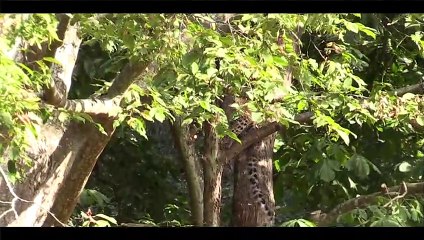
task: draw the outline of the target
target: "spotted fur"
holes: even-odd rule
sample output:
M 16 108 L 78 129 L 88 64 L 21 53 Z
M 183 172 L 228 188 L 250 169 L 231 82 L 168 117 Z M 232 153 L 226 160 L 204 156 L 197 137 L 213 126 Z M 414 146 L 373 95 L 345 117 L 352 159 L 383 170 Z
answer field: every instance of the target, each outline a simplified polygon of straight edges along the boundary
M 269 197 L 266 192 L 261 189 L 260 180 L 264 181 L 264 179 L 259 179 L 259 177 L 263 175 L 260 171 L 260 161 L 266 161 L 265 154 L 264 154 L 267 149 L 263 148 L 267 143 L 261 142 L 255 144 L 248 148 L 252 154 L 248 154 L 247 163 L 248 164 L 247 171 L 248 177 L 250 184 L 249 189 L 250 195 L 253 200 L 264 212 L 269 219 L 268 221 L 272 224 L 274 220 L 274 213 L 273 208 L 269 205 L 268 201 Z M 247 134 L 254 124 L 249 116 L 242 116 L 237 119 L 230 124 L 231 130 L 234 133 L 240 138 L 244 135 Z M 234 142 L 232 139 L 227 138 L 223 140 L 223 145 L 225 149 L 229 149 Z

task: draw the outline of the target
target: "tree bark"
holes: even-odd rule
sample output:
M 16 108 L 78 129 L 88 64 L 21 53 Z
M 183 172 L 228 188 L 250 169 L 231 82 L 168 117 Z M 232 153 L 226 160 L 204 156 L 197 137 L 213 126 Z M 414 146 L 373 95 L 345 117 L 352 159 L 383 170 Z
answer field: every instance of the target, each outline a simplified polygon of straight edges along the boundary
M 275 204 L 273 191 L 272 172 L 272 164 L 273 148 L 276 135 L 275 132 L 249 147 L 240 154 L 235 162 L 233 209 L 233 216 L 232 225 L 237 227 L 271 226 L 274 220 Z M 256 158 L 257 162 L 253 163 L 252 158 Z M 252 165 L 257 169 L 252 171 Z
M 71 123 L 69 127 L 67 128 L 62 140 L 66 141 L 66 145 L 80 143 L 80 148 L 75 151 L 75 159 L 70 168 L 69 172 L 63 180 L 66 185 L 60 187 L 54 200 L 51 210 L 60 221 L 66 221 L 70 218 L 78 200 L 80 194 L 86 184 L 99 156 L 109 141 L 114 131 L 112 126 L 113 122 L 113 119 L 106 116 L 96 116 L 97 122 L 102 124 L 107 135 L 102 133 L 92 124 Z M 56 219 L 55 220 L 50 214 L 43 224 L 43 226 L 56 226 L 60 224 Z M 57 149 L 58 153 L 58 159 L 62 159 L 66 153 L 71 154 L 70 149 L 60 147 Z
M 185 168 L 186 178 L 188 183 L 189 195 L 190 206 L 192 214 L 192 219 L 193 223 L 197 226 L 203 226 L 203 191 L 202 193 L 203 185 L 203 180 L 201 174 L 198 157 L 196 153 L 195 144 L 195 133 L 190 132 L 190 126 L 186 125 L 187 126 L 181 126 L 181 119 L 177 119 L 173 125 L 174 138 L 175 138 L 182 157 L 183 164 Z
M 221 184 L 223 168 L 222 162 L 220 162 L 218 158 L 219 150 L 219 140 L 216 131 L 213 126 L 209 123 L 204 123 L 205 141 L 205 158 L 203 163 L 204 179 L 204 190 L 203 194 L 204 202 L 204 220 L 206 226 L 220 226 L 221 197 Z
M 112 85 L 105 96 L 100 99 L 67 100 L 67 93 L 70 89 L 71 77 L 81 40 L 77 37 L 77 25 L 70 25 L 69 17 L 63 14 L 57 14 L 59 21 L 57 32 L 62 43 L 54 42 L 49 46 L 43 43 L 43 49 L 37 49 L 27 56 L 21 57 L 19 53 L 13 54 L 17 60 L 22 59 L 31 67 L 30 62 L 48 56 L 54 56 L 62 65 L 52 64 L 53 75 L 51 84 L 46 89 L 44 96 L 45 103 L 56 107 L 63 107 L 74 112 L 85 112 L 91 115 L 95 123 L 99 124 L 104 128 L 106 135 L 100 132 L 94 124 L 89 122 L 85 123 L 70 121 L 62 123 L 56 119 L 40 126 L 39 137 L 31 140 L 28 154 L 32 161 L 33 165 L 27 169 L 25 177 L 22 182 L 11 184 L 5 176 L 6 166 L 2 165 L 2 177 L 0 181 L 0 199 L 8 204 L 0 204 L 0 226 L 46 226 L 65 225 L 72 213 L 81 192 L 95 164 L 98 157 L 108 142 L 114 130 L 112 126 L 116 115 L 114 109 L 119 107 L 122 95 L 136 78 L 145 71 L 150 61 L 127 64 L 114 80 Z

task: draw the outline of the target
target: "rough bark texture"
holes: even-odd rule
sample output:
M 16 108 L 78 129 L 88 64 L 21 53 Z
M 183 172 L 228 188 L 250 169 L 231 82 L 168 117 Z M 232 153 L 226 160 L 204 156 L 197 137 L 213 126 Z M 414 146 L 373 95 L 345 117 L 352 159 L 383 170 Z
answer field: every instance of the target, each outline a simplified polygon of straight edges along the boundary
M 6 188 L 5 179 L 2 179 L 0 186 L 0 192 L 2 196 L 7 197 L 2 199 L 11 199 L 15 202 L 11 207 L 16 210 L 15 214 L 10 213 L 0 220 L 0 225 L 19 226 L 40 226 L 44 220 L 45 220 L 56 195 L 70 169 L 75 158 L 74 150 L 80 147 L 81 142 L 69 142 L 63 143 L 62 139 L 68 124 L 63 124 L 57 121 L 52 121 L 40 126 L 39 139 L 31 139 L 28 154 L 34 164 L 31 168 L 27 168 L 27 172 L 24 181 L 13 185 L 13 194 L 10 189 Z M 49 46 L 43 44 L 41 49 L 33 46 L 28 46 L 29 49 L 34 50 L 29 52 L 18 51 L 14 54 L 15 60 L 25 63 L 30 67 L 37 71 L 37 66 L 31 62 L 47 57 L 54 56 L 61 64 L 60 71 L 57 70 L 58 66 L 53 66 L 52 82 L 48 87 L 46 93 L 52 90 L 65 97 L 70 87 L 71 77 L 76 58 L 81 41 L 77 35 L 77 26 L 73 25 L 69 25 L 69 17 L 63 14 L 58 14 L 59 23 L 57 29 L 57 34 L 62 41 L 55 41 Z M 68 151 L 65 155 L 59 149 L 67 147 Z M 61 85 L 57 88 L 56 83 Z
M 181 120 L 179 119 L 173 124 L 174 137 L 180 150 L 182 161 L 185 169 L 189 192 L 189 198 L 193 224 L 197 226 L 203 226 L 203 181 L 200 169 L 199 162 L 196 152 L 195 145 L 195 133 L 190 132 L 190 126 L 181 126 Z
M 32 146 L 28 153 L 34 164 L 28 172 L 23 182 L 14 185 L 13 189 L 17 196 L 30 202 L 26 202 L 18 200 L 15 205 L 15 209 L 18 215 L 17 219 L 13 214 L 9 213 L 0 220 L 0 225 L 19 226 L 40 226 L 42 221 L 46 218 L 47 212 L 52 204 L 52 200 L 49 196 L 54 195 L 57 191 L 63 179 L 64 175 L 69 171 L 68 164 L 76 157 L 71 154 L 60 160 L 55 162 L 48 157 L 55 152 L 60 143 L 60 140 L 63 134 L 63 128 L 53 124 L 45 124 L 41 129 L 45 135 L 40 137 L 38 141 L 33 139 Z M 12 199 L 9 189 L 6 188 L 4 179 L 1 179 L 0 188 L 0 192 L 2 196 L 2 200 L 8 199 Z M 74 148 L 79 146 L 68 146 Z M 2 210 L 6 210 L 4 207 Z
M 136 78 L 145 71 L 150 61 L 134 63 L 128 63 L 116 77 L 106 96 L 100 99 L 67 100 L 67 93 L 70 89 L 71 77 L 81 41 L 77 35 L 77 26 L 69 24 L 69 17 L 64 14 L 57 14 L 59 21 L 57 33 L 62 42 L 53 42 L 50 46 L 43 44 L 41 49 L 31 46 L 27 47 L 34 51 L 10 53 L 17 61 L 21 61 L 36 70 L 37 66 L 30 63 L 44 57 L 53 56 L 60 62 L 61 66 L 55 64 L 51 66 L 53 74 L 51 84 L 46 87 L 44 94 L 45 103 L 56 107 L 63 106 L 68 109 L 90 114 L 95 122 L 102 125 L 107 135 L 102 134 L 93 123 L 83 123 L 72 121 L 64 123 L 59 122 L 56 118 L 48 123 L 40 125 L 39 138 L 31 140 L 28 152 L 33 164 L 27 171 L 24 180 L 11 186 L 7 184 L 4 178 L 0 178 L 0 199 L 7 204 L 0 204 L 0 212 L 4 213 L 0 219 L 0 226 L 47 226 L 62 225 L 67 222 L 77 202 L 78 197 L 84 186 L 93 168 L 98 157 L 108 142 L 113 132 L 114 109 L 118 108 L 122 95 Z M 2 169 L 8 169 L 3 163 Z M 18 45 L 24 46 L 25 42 Z
M 52 206 L 51 211 L 55 213 L 56 217 L 61 221 L 67 221 L 70 217 L 77 202 L 79 195 L 83 189 L 98 158 L 109 141 L 114 131 L 112 127 L 113 119 L 105 117 L 98 117 L 97 121 L 101 123 L 108 135 L 105 135 L 98 130 L 94 125 L 90 124 L 71 123 L 71 125 L 66 130 L 65 134 L 62 138 L 66 145 L 73 144 L 79 144 L 79 148 L 72 151 L 68 148 L 59 147 L 57 150 L 58 152 L 57 160 L 64 158 L 66 154 L 70 155 L 73 152 L 76 158 L 73 163 L 69 171 L 72 174 L 67 174 L 63 180 L 62 185 L 58 190 Z M 50 216 L 45 221 L 43 226 L 56 226 L 61 224 Z M 52 154 L 52 158 L 57 157 Z
M 208 123 L 204 123 L 205 139 L 205 158 L 203 163 L 204 179 L 204 190 L 203 194 L 204 202 L 204 220 L 206 226 L 220 226 L 221 197 L 221 183 L 222 177 L 223 167 L 222 163 L 218 161 L 219 141 L 217 134 L 213 126 Z
M 276 134 L 274 133 L 249 147 L 239 155 L 235 163 L 233 210 L 233 226 L 243 226 L 247 227 L 262 226 L 272 226 L 274 219 L 274 214 L 275 204 L 273 192 L 272 171 L 272 162 L 273 148 Z

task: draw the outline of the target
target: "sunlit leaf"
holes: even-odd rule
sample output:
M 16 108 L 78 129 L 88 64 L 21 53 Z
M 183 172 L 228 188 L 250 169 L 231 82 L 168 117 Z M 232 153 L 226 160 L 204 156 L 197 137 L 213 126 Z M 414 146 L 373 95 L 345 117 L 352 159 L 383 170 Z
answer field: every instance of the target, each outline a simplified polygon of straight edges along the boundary
M 407 172 L 411 171 L 411 166 L 412 168 L 411 164 L 410 164 L 407 162 L 402 162 L 399 166 L 399 171 L 402 172 Z

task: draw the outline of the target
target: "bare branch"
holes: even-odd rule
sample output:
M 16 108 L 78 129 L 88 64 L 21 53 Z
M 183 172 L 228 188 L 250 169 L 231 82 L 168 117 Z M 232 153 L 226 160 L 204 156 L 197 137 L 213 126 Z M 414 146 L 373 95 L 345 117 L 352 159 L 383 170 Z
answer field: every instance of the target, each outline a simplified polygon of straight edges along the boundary
M 424 91 L 424 87 L 423 82 L 419 83 L 414 85 L 408 86 L 398 89 L 394 91 L 395 95 L 400 97 L 407 93 L 422 94 Z

